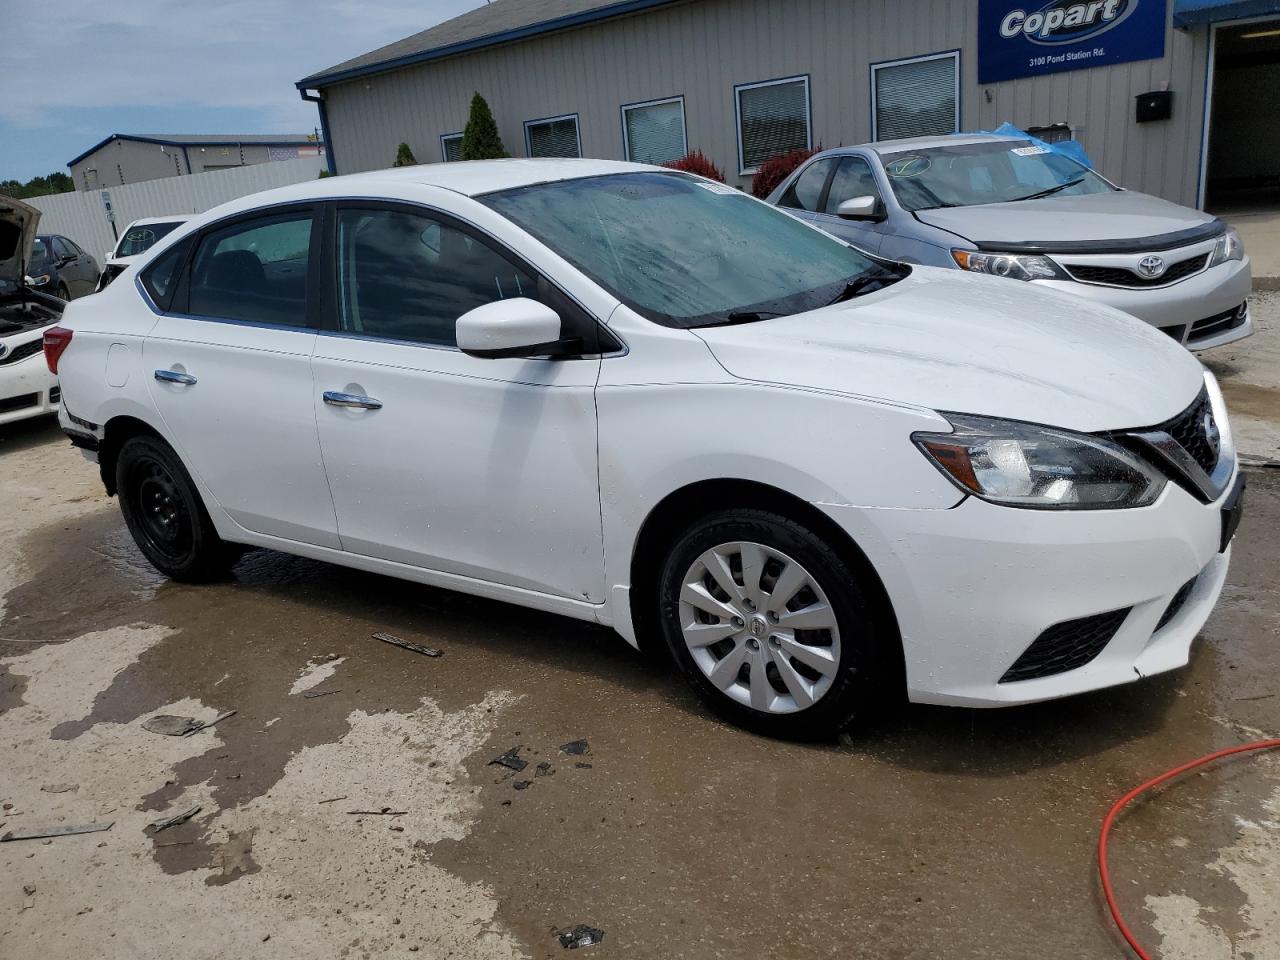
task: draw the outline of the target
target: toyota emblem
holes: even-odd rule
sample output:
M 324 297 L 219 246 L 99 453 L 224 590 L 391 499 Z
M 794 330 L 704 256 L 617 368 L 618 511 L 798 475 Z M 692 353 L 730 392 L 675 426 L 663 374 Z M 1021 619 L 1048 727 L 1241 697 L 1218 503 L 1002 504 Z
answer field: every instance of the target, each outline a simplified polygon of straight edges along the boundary
M 1165 263 L 1162 257 L 1155 255 L 1148 255 L 1141 259 L 1138 264 L 1138 270 L 1145 278 L 1155 278 L 1160 276 L 1165 270 Z

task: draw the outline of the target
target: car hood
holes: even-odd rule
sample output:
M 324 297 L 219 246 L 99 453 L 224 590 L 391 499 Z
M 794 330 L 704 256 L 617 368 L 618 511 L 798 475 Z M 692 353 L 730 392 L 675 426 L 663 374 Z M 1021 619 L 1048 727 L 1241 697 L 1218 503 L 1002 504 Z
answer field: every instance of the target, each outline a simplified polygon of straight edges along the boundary
M 40 210 L 7 196 L 0 196 L 0 281 L 7 281 L 16 286 L 22 285 L 34 242 L 40 217 Z
M 935 410 L 971 413 L 1047 424 L 1080 431 L 1098 431 L 1156 425 L 1182 411 L 1194 400 L 1203 382 L 1203 367 L 1190 353 L 1156 329 L 1118 310 L 1014 280 L 976 276 L 943 269 L 914 267 L 911 275 L 886 289 L 836 305 L 793 316 L 696 331 L 728 373 L 745 380 L 844 393 Z
M 1221 233 L 1224 225 L 1213 216 L 1145 194 L 1128 191 L 1113 191 L 1069 197 L 1053 196 L 1032 200 L 916 211 L 915 216 L 922 222 L 952 232 L 986 249 L 1037 250 L 1091 249 L 1100 252 L 1096 242 L 1136 241 L 1134 249 L 1159 249 L 1161 242 L 1173 246 Z

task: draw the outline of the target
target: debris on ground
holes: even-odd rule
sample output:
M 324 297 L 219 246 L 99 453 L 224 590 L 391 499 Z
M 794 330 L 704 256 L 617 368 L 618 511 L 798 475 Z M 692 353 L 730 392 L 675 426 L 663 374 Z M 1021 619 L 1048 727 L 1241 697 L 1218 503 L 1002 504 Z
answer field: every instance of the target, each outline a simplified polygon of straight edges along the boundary
M 521 772 L 528 766 L 528 762 L 519 757 L 520 745 L 511 748 L 500 756 L 489 761 L 487 765 L 499 765 L 516 772 Z
M 322 804 L 326 804 L 331 803 L 342 800 L 349 799 L 346 795 L 341 796 L 319 800 L 318 803 Z
M 59 794 L 78 790 L 78 784 L 72 783 L 60 783 L 58 784 L 46 784 L 40 788 L 42 792 L 53 794 Z
M 528 780 L 521 780 L 513 783 L 513 788 L 516 790 L 525 790 L 531 785 L 532 781 Z
M 384 807 L 377 811 L 369 810 L 356 810 L 346 812 L 351 815 L 390 816 L 397 816 L 406 815 L 408 811 L 396 811 L 389 807 Z
M 588 741 L 584 739 L 580 739 L 561 745 L 559 749 L 563 753 L 574 756 L 580 756 L 589 753 L 589 746 Z
M 237 711 L 232 710 L 222 714 L 207 722 L 199 721 L 193 718 L 168 715 L 157 715 L 149 718 L 142 723 L 143 728 L 151 732 L 168 736 L 189 736 L 202 730 L 210 728 L 234 715 Z
M 144 828 L 144 832 L 153 835 L 169 828 L 186 822 L 196 815 L 202 808 L 197 805 L 183 812 L 170 817 L 155 822 Z
M 414 652 L 433 658 L 442 656 L 443 651 L 409 642 L 395 636 L 384 633 L 374 633 L 371 638 Z
M 305 699 L 313 699 L 330 695 L 342 692 L 341 689 L 334 689 L 325 691 L 307 692 L 303 694 Z
M 593 764 L 588 762 L 576 762 L 574 767 L 581 769 L 591 769 L 593 766 Z
M 50 838 L 109 830 L 113 825 L 114 821 L 103 823 L 93 823 L 75 826 L 38 828 L 10 831 L 0 836 L 0 842 L 6 842 L 30 839 Z
M 34 895 L 37 889 L 34 884 L 25 884 L 22 889 L 24 896 L 24 900 L 22 906 L 23 910 L 34 908 Z
M 575 949 L 599 944 L 604 939 L 604 931 L 584 924 L 578 924 L 570 930 L 559 932 L 558 937 L 561 946 L 566 949 Z
M 538 777 L 550 776 L 554 773 L 554 769 L 552 765 L 549 761 L 542 761 L 537 764 L 536 769 L 535 776 Z

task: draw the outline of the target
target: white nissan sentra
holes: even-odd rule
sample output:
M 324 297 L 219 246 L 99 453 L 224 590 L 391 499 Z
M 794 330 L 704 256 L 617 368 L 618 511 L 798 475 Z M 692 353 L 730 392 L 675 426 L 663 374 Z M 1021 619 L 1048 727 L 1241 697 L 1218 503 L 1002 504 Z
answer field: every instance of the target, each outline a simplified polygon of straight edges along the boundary
M 610 625 L 632 644 L 664 643 L 701 697 L 729 719 L 772 734 L 831 735 L 895 690 L 918 702 L 991 706 L 1041 700 L 1124 683 L 1182 666 L 1223 585 L 1243 490 L 1219 387 L 1195 358 L 1158 330 L 1106 306 L 1001 280 L 881 261 L 734 189 L 670 170 L 604 161 L 515 160 L 423 166 L 322 180 L 244 198 L 184 224 L 98 296 L 71 303 L 45 349 L 63 384 L 62 427 L 96 462 L 142 552 L 167 576 L 194 582 L 224 576 L 246 546 L 270 548 Z

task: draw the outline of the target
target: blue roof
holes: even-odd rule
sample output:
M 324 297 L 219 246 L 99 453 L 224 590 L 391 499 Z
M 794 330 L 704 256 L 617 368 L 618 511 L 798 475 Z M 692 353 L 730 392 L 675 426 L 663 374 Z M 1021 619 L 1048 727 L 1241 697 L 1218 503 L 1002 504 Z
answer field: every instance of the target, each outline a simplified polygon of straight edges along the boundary
M 1182 27 L 1271 15 L 1280 13 L 1280 0 L 1175 0 L 1174 13 L 1175 26 Z

